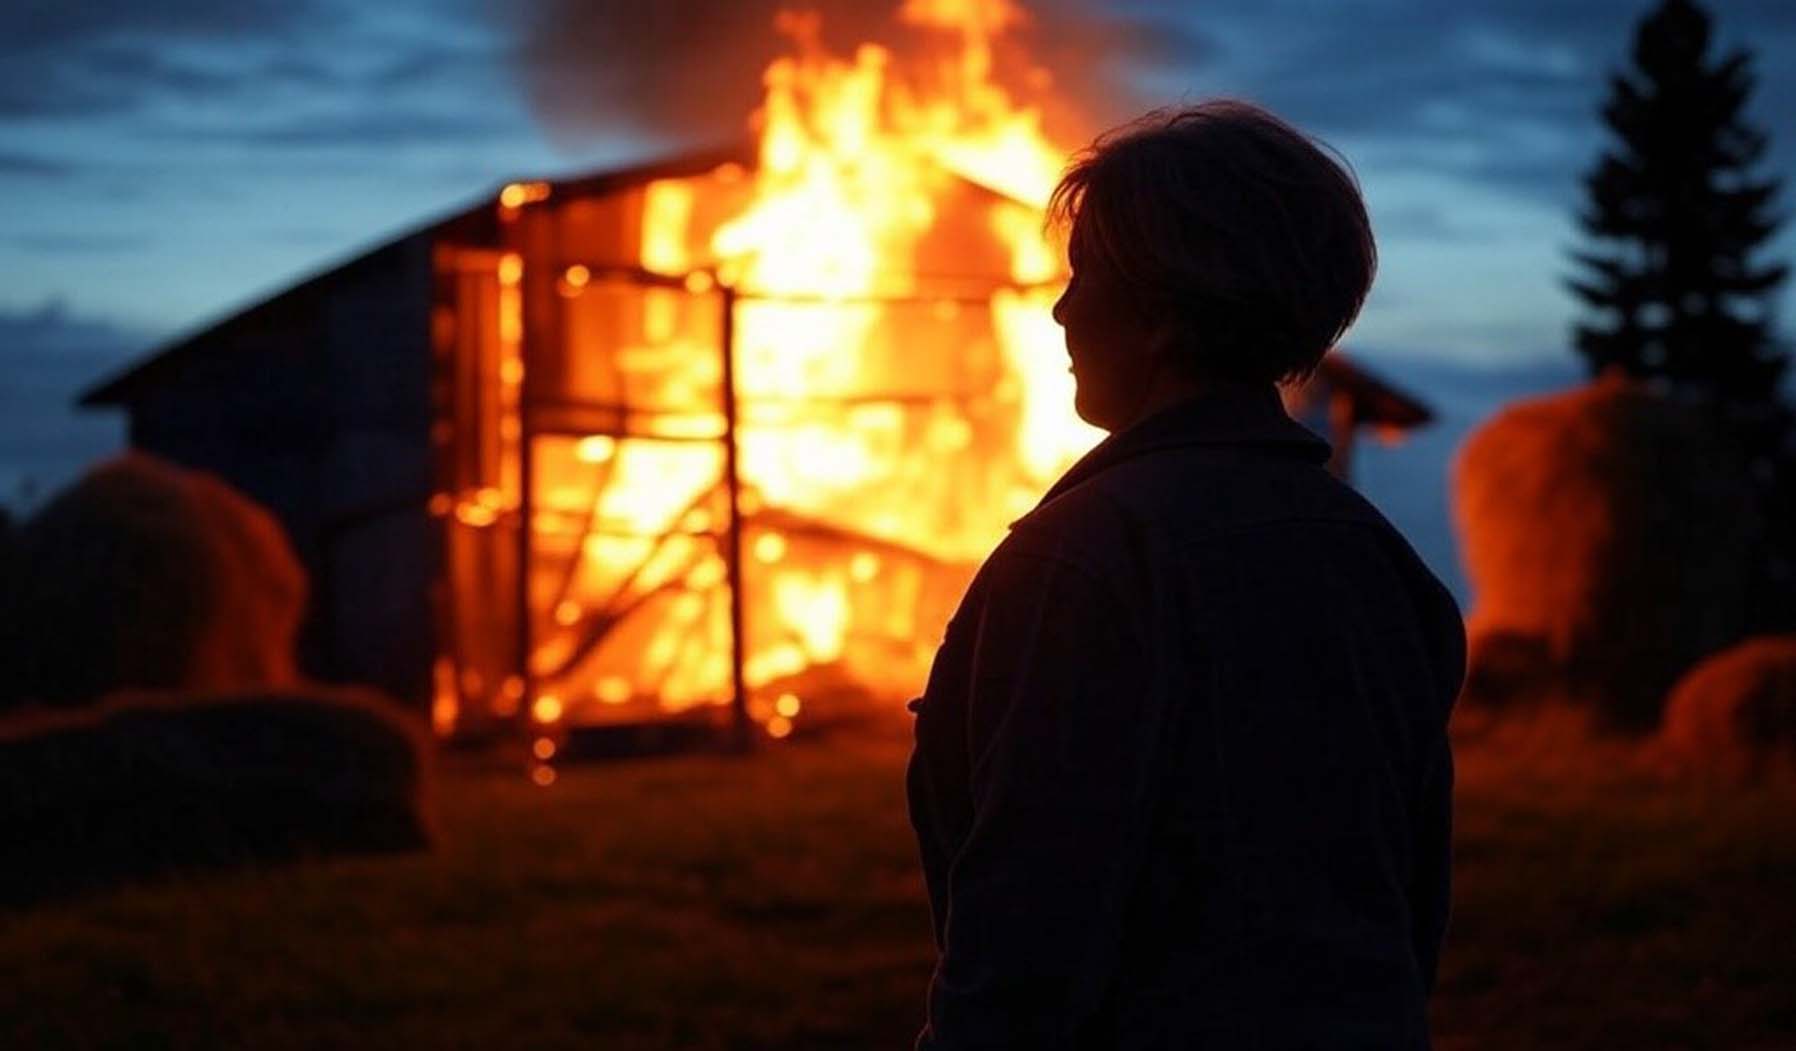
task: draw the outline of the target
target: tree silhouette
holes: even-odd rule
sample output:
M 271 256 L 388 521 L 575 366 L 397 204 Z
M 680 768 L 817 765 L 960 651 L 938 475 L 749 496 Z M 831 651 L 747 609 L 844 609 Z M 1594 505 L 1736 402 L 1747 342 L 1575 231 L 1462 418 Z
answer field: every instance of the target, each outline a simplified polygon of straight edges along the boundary
M 1629 375 L 1665 381 L 1677 392 L 1733 403 L 1773 403 L 1788 356 L 1774 345 L 1770 297 L 1787 276 L 1786 265 L 1756 265 L 1751 257 L 1780 224 L 1769 211 L 1780 180 L 1754 178 L 1752 170 L 1767 150 L 1767 135 L 1743 122 L 1741 110 L 1756 84 L 1749 53 L 1742 49 L 1709 64 L 1710 18 L 1690 0 L 1663 0 L 1636 28 L 1631 69 L 1615 74 L 1602 115 L 1617 140 L 1585 178 L 1589 202 L 1579 221 L 1596 246 L 1572 255 L 1584 272 L 1566 283 L 1594 315 L 1574 326 L 1576 346 L 1594 374 L 1618 367 Z

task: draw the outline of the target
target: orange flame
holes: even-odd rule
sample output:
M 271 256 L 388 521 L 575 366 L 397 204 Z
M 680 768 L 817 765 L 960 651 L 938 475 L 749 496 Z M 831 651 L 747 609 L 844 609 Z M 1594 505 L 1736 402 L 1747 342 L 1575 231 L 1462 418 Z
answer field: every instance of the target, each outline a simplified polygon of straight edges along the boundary
M 780 684 L 818 668 L 849 667 L 877 688 L 911 693 L 968 572 L 1053 477 L 1100 436 L 1075 418 L 1061 334 L 1048 315 L 1062 275 L 1059 254 L 1043 235 L 1043 207 L 1067 153 L 1043 136 L 1039 109 L 1019 103 L 993 79 L 993 43 L 1027 17 L 1011 0 L 905 0 L 897 15 L 932 42 L 914 55 L 867 43 L 845 58 L 823 48 L 817 15 L 781 14 L 776 23 L 793 48 L 766 69 L 757 166 L 747 182 L 738 169 L 648 184 L 641 200 L 640 262 L 646 270 L 686 280 L 686 288 L 640 289 L 642 347 L 594 352 L 665 356 L 670 365 L 661 394 L 698 405 L 718 381 L 716 352 L 690 333 L 690 299 L 714 295 L 711 273 L 735 291 L 734 339 L 750 620 L 746 681 L 781 698 L 757 707 L 770 735 L 788 735 L 800 705 Z M 667 710 L 728 700 L 730 648 L 727 608 L 716 599 L 727 574 L 717 543 L 722 511 L 702 498 L 723 465 L 713 446 L 627 441 L 591 434 L 534 460 L 547 530 L 591 506 L 591 521 L 609 527 L 569 538 L 587 567 L 543 608 L 545 640 L 531 662 L 546 691 L 531 711 L 540 724 L 622 711 L 645 698 Z M 632 664 L 567 668 L 591 610 L 626 577 L 636 592 L 656 596 L 654 628 L 629 638 Z M 558 271 L 563 296 L 591 295 L 595 274 L 583 267 Z M 722 415 L 705 409 L 681 424 L 692 438 L 719 433 Z M 511 505 L 506 492 L 470 513 L 487 519 Z M 502 285 L 513 290 L 520 264 L 508 262 Z M 724 190 L 743 203 L 719 215 Z

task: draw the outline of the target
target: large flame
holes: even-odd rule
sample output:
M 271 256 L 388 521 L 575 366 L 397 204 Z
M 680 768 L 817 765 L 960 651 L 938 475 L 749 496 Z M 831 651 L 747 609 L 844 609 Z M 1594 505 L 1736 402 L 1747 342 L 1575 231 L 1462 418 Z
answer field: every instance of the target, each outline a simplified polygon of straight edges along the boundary
M 748 629 L 744 668 L 757 717 L 773 736 L 789 733 L 802 705 L 793 684 L 828 668 L 874 692 L 913 692 L 968 573 L 1052 479 L 1099 436 L 1075 418 L 1060 331 L 1048 315 L 1062 276 L 1059 254 L 1043 235 L 1043 208 L 1067 153 L 1043 136 L 1039 109 L 1018 101 L 993 79 L 993 43 L 1027 17 L 1011 0 L 905 0 L 897 16 L 928 44 L 902 53 L 869 43 L 844 57 L 824 48 L 816 15 L 781 14 L 777 24 L 792 48 L 767 68 L 754 172 L 718 171 L 713 179 L 654 181 L 641 196 L 640 265 L 686 286 L 641 289 L 640 331 L 633 345 L 595 345 L 581 354 L 653 365 L 660 402 L 701 405 L 719 383 L 718 330 L 695 324 L 697 300 L 715 309 L 713 278 L 734 291 L 734 344 Z M 648 702 L 666 711 L 729 700 L 731 649 L 723 526 L 729 509 L 713 497 L 725 461 L 714 443 L 622 441 L 599 434 L 541 444 L 533 454 L 537 543 L 567 552 L 575 565 L 549 585 L 532 584 L 541 638 L 530 662 L 540 688 L 530 708 L 546 723 Z M 677 423 L 692 437 L 719 432 L 722 414 L 705 408 Z M 591 294 L 586 267 L 568 269 L 562 295 Z M 721 216 L 707 196 L 734 182 L 736 206 Z M 632 594 L 634 621 L 618 611 L 619 594 Z M 595 650 L 595 621 L 612 634 Z

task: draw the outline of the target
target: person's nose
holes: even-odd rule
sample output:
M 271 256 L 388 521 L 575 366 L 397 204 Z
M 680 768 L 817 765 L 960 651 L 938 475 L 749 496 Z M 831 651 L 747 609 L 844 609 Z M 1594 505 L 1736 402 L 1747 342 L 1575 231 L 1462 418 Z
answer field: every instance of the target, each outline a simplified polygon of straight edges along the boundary
M 1069 278 L 1066 286 L 1052 307 L 1051 314 L 1054 321 L 1062 327 L 1066 327 L 1066 313 L 1068 302 L 1072 294 L 1075 278 Z

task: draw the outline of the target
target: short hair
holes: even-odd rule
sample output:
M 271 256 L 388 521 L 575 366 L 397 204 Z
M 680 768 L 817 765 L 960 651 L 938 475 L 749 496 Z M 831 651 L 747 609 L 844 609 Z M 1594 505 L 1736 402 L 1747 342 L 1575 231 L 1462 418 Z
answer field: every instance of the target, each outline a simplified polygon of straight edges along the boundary
M 1360 191 L 1343 157 L 1258 106 L 1235 100 L 1216 100 L 1186 107 L 1155 110 L 1102 136 L 1075 158 L 1053 192 L 1048 208 L 1049 223 L 1069 229 L 1081 268 L 1100 267 L 1131 297 L 1149 325 L 1171 325 L 1192 354 L 1185 362 L 1198 375 L 1262 382 L 1288 381 L 1309 376 L 1358 314 L 1376 271 L 1376 247 Z

